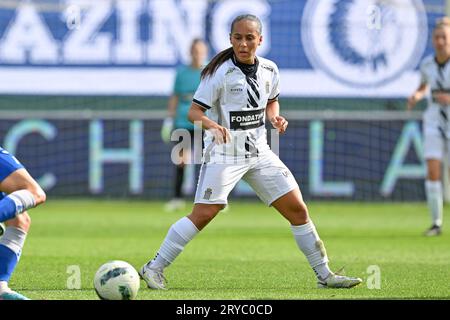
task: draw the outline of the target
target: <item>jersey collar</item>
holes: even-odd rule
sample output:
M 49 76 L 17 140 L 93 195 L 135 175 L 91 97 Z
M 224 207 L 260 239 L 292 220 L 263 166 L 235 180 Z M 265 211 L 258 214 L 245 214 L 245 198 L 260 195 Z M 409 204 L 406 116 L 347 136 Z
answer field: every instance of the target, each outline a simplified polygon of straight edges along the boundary
M 446 65 L 450 60 L 450 58 L 445 61 L 446 62 L 440 63 L 439 63 L 436 56 L 434 58 L 435 62 L 438 66 L 440 68 L 444 68 Z
M 253 64 L 246 64 L 239 62 L 236 58 L 234 54 L 233 53 L 232 59 L 231 57 L 233 63 L 247 76 L 254 78 L 255 78 L 256 74 L 259 64 L 259 62 L 256 56 L 255 57 L 255 63 Z

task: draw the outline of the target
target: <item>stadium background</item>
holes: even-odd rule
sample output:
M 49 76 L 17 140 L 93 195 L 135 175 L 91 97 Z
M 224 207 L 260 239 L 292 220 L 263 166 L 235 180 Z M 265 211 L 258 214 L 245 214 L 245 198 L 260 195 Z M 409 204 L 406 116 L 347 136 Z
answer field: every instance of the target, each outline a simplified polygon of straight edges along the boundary
M 280 66 L 282 80 L 281 111 L 290 121 L 288 133 L 280 139 L 279 154 L 297 178 L 306 199 L 336 199 L 377 201 L 424 200 L 423 179 L 425 170 L 421 152 L 422 146 L 420 112 L 424 107 L 423 101 L 414 113 L 405 112 L 405 99 L 416 87 L 419 81 L 418 66 L 421 58 L 431 53 L 430 33 L 436 19 L 445 13 L 445 0 L 406 0 L 387 2 L 342 0 L 338 1 L 260 0 L 244 1 L 107 0 L 95 1 L 22 1 L 0 0 L 0 144 L 19 158 L 44 187 L 50 197 L 88 197 L 166 199 L 171 196 L 174 170 L 170 162 L 170 146 L 163 143 L 159 134 L 173 80 L 175 67 L 187 59 L 190 39 L 200 36 L 208 41 L 211 55 L 228 46 L 226 31 L 232 18 L 238 13 L 253 12 L 263 19 L 265 41 L 259 53 L 275 61 Z M 233 193 L 235 197 L 256 197 L 242 182 Z M 192 193 L 195 183 L 191 180 L 183 187 Z

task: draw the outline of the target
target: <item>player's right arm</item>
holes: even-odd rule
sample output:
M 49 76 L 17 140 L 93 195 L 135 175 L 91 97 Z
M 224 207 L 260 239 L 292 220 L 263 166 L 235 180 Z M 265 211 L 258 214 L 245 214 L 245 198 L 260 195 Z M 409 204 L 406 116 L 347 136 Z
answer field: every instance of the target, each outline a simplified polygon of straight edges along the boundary
M 424 98 L 428 88 L 428 84 L 426 83 L 421 83 L 420 85 L 410 97 L 408 98 L 407 103 L 407 108 L 408 110 L 412 110 L 414 108 L 418 101 L 419 101 Z
M 430 81 L 429 77 L 430 73 L 429 71 L 430 63 L 435 60 L 433 56 L 427 56 L 422 62 L 419 68 L 420 76 L 420 85 L 407 100 L 407 110 L 412 110 L 419 101 L 424 98 L 428 90 L 429 85 Z
M 192 123 L 197 124 L 201 124 L 201 128 L 206 130 L 210 130 L 213 134 L 215 138 L 216 143 L 219 144 L 226 143 L 231 141 L 231 137 L 230 133 L 228 129 L 220 125 L 206 116 L 204 107 L 193 102 L 191 106 L 188 114 L 188 118 Z
M 223 80 L 223 70 L 219 66 L 219 68 L 214 75 L 208 76 L 202 79 L 194 95 L 190 110 L 189 109 L 188 118 L 194 125 L 201 126 L 201 128 L 209 131 L 214 137 L 214 143 L 219 144 L 226 143 L 231 141 L 231 135 L 229 130 L 208 117 L 205 113 L 206 111 L 211 109 L 215 105 L 220 104 L 220 100 L 224 78 Z

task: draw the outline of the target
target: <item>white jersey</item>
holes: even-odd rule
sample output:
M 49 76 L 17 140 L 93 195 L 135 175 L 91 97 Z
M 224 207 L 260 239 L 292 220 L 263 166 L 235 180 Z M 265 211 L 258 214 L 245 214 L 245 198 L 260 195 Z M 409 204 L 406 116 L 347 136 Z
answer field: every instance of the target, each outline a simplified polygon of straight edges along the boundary
M 442 106 L 433 99 L 433 94 L 439 92 L 450 93 L 450 63 L 443 64 L 439 64 L 436 60 L 434 56 L 427 56 L 420 65 L 421 80 L 421 84 L 426 84 L 430 87 L 427 96 L 428 105 L 423 117 L 425 134 L 430 134 L 450 137 L 450 128 L 448 118 L 450 114 L 449 110 L 449 106 Z
M 259 57 L 256 58 L 256 64 L 250 72 L 245 65 L 238 63 L 234 57 L 222 63 L 212 76 L 208 76 L 202 80 L 193 98 L 193 102 L 203 107 L 207 112 L 207 116 L 220 125 L 229 129 L 233 139 L 231 143 L 219 145 L 214 143 L 212 133 L 206 132 L 204 140 L 204 156 L 206 162 L 234 159 L 242 159 L 259 156 L 270 149 L 267 142 L 267 133 L 265 127 L 266 116 L 265 111 L 268 101 L 277 99 L 279 92 L 279 72 L 275 62 Z

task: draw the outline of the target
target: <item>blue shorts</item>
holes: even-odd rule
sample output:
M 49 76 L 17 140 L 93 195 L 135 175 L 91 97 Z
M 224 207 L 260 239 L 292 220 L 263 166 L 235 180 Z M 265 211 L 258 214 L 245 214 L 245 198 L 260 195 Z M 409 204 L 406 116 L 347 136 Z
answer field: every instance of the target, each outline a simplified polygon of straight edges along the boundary
M 18 160 L 7 151 L 0 147 L 0 181 L 2 181 L 15 171 L 24 167 Z

